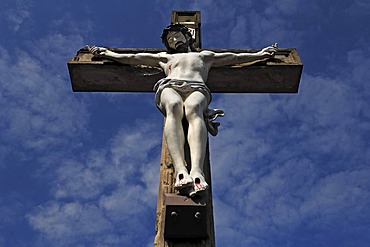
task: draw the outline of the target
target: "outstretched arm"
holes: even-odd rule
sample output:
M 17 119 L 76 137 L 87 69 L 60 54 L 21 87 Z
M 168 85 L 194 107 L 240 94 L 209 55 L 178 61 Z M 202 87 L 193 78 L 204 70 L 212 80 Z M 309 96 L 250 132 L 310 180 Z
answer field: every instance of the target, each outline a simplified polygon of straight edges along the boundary
M 238 64 L 242 63 L 246 63 L 255 61 L 259 61 L 274 57 L 277 50 L 277 43 L 273 44 L 275 45 L 269 46 L 257 52 L 253 53 L 233 53 L 229 52 L 223 53 L 213 53 L 212 66 L 216 67 L 221 66 Z
M 87 48 L 94 56 L 99 57 L 110 59 L 124 64 L 139 65 L 159 66 L 160 61 L 161 62 L 167 62 L 167 58 L 161 53 L 147 53 L 127 54 L 123 54 L 114 52 L 106 48 L 94 46 L 90 47 L 91 46 L 86 46 Z

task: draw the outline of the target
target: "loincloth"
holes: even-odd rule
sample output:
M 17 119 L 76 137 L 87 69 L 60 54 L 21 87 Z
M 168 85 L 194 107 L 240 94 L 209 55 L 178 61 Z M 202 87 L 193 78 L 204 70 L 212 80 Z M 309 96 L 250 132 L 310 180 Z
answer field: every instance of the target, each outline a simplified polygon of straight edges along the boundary
M 166 88 L 171 88 L 174 90 L 182 97 L 183 101 L 193 92 L 198 91 L 202 93 L 206 97 L 208 105 L 211 103 L 212 99 L 211 91 L 209 89 L 203 82 L 181 80 L 164 78 L 160 80 L 156 83 L 154 87 L 155 95 L 155 101 L 156 105 L 165 117 L 166 115 L 165 110 L 161 103 L 160 99 L 162 91 Z M 204 113 L 204 118 L 208 132 L 213 136 L 217 135 L 219 123 L 213 121 L 218 117 L 224 116 L 223 110 L 217 109 L 206 109 Z

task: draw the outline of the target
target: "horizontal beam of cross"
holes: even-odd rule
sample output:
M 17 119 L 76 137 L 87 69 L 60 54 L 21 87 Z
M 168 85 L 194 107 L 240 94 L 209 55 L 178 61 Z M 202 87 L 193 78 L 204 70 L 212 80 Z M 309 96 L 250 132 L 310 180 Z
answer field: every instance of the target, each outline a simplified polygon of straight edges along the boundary
M 283 48 L 278 50 L 274 58 L 266 61 L 253 64 L 241 64 L 232 66 L 216 67 L 211 69 L 206 83 L 212 92 L 217 93 L 297 93 L 301 76 L 303 66 L 296 49 L 292 48 Z M 141 66 L 125 65 L 112 61 L 95 57 L 84 48 L 78 51 L 77 55 L 69 60 L 68 65 L 73 91 L 78 92 L 152 92 L 154 84 L 160 79 L 166 77 L 160 67 Z M 153 53 L 166 51 L 162 49 L 117 48 L 112 50 L 118 53 L 131 53 L 148 52 Z M 256 52 L 256 50 L 208 49 L 215 52 Z

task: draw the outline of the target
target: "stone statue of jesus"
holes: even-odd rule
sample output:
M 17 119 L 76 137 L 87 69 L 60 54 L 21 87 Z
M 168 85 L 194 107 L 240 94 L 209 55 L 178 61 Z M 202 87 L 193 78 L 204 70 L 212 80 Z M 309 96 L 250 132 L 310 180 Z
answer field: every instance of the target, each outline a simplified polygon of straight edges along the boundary
M 162 67 L 166 77 L 158 81 L 154 88 L 156 92 L 155 99 L 157 106 L 166 118 L 164 133 L 169 151 L 175 170 L 175 189 L 189 196 L 201 195 L 207 190 L 208 185 L 204 178 L 203 165 L 205 158 L 207 138 L 207 129 L 212 135 L 216 135 L 218 124 L 211 122 L 218 116 L 223 116 L 223 111 L 218 109 L 208 109 L 211 99 L 211 93 L 206 84 L 209 70 L 213 67 L 265 60 L 274 56 L 277 50 L 277 44 L 265 48 L 258 52 L 252 53 L 232 53 L 228 52 L 220 53 L 205 50 L 197 52 L 193 46 L 194 40 L 188 28 L 181 24 L 172 24 L 165 28 L 161 37 L 168 52 L 152 53 L 120 54 L 101 47 L 87 47 L 95 56 L 107 58 L 124 64 L 156 66 Z M 184 115 L 189 124 L 187 139 L 190 148 L 191 170 L 188 174 L 185 162 L 184 148 L 185 138 L 182 123 Z

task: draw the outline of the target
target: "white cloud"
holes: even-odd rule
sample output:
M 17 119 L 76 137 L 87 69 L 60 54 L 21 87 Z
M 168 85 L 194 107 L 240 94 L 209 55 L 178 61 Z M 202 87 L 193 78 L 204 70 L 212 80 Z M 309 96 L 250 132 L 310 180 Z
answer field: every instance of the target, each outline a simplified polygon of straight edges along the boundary
M 109 246 L 108 242 L 113 246 L 124 243 L 131 243 L 131 241 L 142 241 L 146 244 L 149 240 L 153 238 L 154 232 L 148 231 L 138 240 L 138 233 L 146 229 L 148 224 L 153 225 L 154 231 L 154 217 L 152 222 L 148 222 L 148 217 L 153 217 L 156 205 L 156 200 L 158 185 L 159 155 L 149 155 L 155 151 L 159 152 L 160 138 L 153 130 L 155 125 L 140 121 L 141 125 L 129 128 L 124 126 L 111 139 L 106 149 L 90 150 L 86 155 L 82 155 L 75 160 L 70 157 L 61 162 L 55 173 L 53 193 L 54 199 L 48 203 L 40 206 L 27 216 L 32 227 L 53 243 L 58 240 L 59 246 L 66 246 L 88 241 L 90 239 L 102 238 L 92 246 Z
M 56 34 L 51 34 L 39 40 L 35 41 L 29 41 L 28 43 L 29 49 L 39 60 L 43 62 L 43 68 L 48 70 L 52 69 L 56 71 L 55 72 L 64 76 L 65 74 L 66 64 L 70 58 L 74 56 L 78 50 L 84 46 L 84 41 L 81 35 L 79 34 L 64 35 L 60 33 Z
M 135 218 L 141 218 L 149 208 L 153 208 L 155 204 L 155 200 L 151 201 L 152 205 L 146 203 L 146 198 L 147 194 L 146 188 L 138 185 L 134 185 L 128 184 L 129 185 L 121 186 L 119 189 L 108 195 L 103 195 L 100 199 L 99 203 L 101 207 L 105 212 L 108 218 L 116 223 L 119 223 L 123 221 L 129 222 L 133 228 L 136 225 L 140 227 L 140 222 L 131 221 Z
M 331 174 L 321 179 L 313 186 L 308 194 L 304 204 L 302 205 L 301 209 L 302 215 L 309 217 L 317 216 L 321 216 L 323 220 L 343 214 L 349 213 L 348 218 L 355 220 L 354 218 L 362 217 L 364 211 L 368 210 L 370 199 L 370 194 L 368 190 L 370 187 L 370 183 L 367 175 L 370 174 L 370 170 L 367 168 L 357 168 L 353 171 L 347 171 Z M 342 223 L 350 224 L 350 222 L 344 222 Z
M 82 131 L 85 124 L 88 118 L 85 104 L 77 101 L 66 89 L 68 86 L 64 78 L 61 74 L 53 74 L 49 71 L 44 69 L 40 61 L 24 51 L 11 51 L 16 53 L 11 60 L 7 51 L 1 47 L 0 70 L 2 76 L 0 104 L 3 109 L 1 113 L 2 121 L 1 133 L 4 142 L 21 144 L 23 148 L 35 150 L 42 150 L 48 147 L 56 146 L 71 140 L 76 133 Z M 64 137 L 61 138 L 62 133 Z
M 24 1 L 16 1 L 16 7 L 12 9 L 9 9 L 2 14 L 5 15 L 5 16 L 12 31 L 17 32 L 21 27 L 24 22 L 30 17 L 31 13 L 28 6 L 26 5 Z
M 354 0 L 349 8 L 351 14 L 355 16 L 359 14 L 359 13 L 364 14 L 368 13 L 370 9 L 370 3 L 368 1 L 364 0 Z
M 112 147 L 111 151 L 113 163 L 115 165 L 121 164 L 125 162 L 130 161 L 130 158 L 133 158 L 141 163 L 149 158 L 149 153 L 144 151 L 148 151 L 158 145 L 160 139 L 159 130 L 155 131 L 157 127 L 152 124 L 145 122 L 141 120 L 137 120 L 135 124 L 139 127 L 135 130 L 132 130 L 132 127 L 122 129 L 112 141 Z M 135 166 L 134 169 L 138 169 Z M 140 150 L 138 147 L 139 144 Z
M 247 36 L 245 31 L 248 30 L 248 26 L 246 17 L 244 16 L 238 16 L 236 22 L 236 24 L 232 29 L 230 33 L 230 46 L 234 48 L 242 48 L 244 44 L 245 46 Z
M 258 49 L 271 44 L 277 42 L 284 47 L 290 47 L 293 43 L 295 47 L 303 42 L 303 30 L 294 29 L 299 25 L 291 25 L 302 8 L 315 8 L 314 4 L 308 3 L 301 3 L 295 0 L 287 0 L 278 2 L 264 1 L 255 2 L 251 1 L 233 1 L 233 5 L 226 1 L 199 1 L 194 4 L 194 9 L 198 9 L 202 11 L 202 21 L 203 27 L 207 28 L 206 32 L 203 31 L 203 43 L 213 48 L 216 47 L 225 48 L 225 43 L 228 48 L 248 49 Z
M 55 187 L 55 198 L 67 198 L 69 197 L 87 199 L 93 199 L 102 193 L 109 180 L 106 182 L 103 177 L 104 171 L 103 166 L 105 163 L 100 164 L 98 169 L 94 168 L 85 167 L 84 164 L 79 163 L 72 160 L 62 163 L 56 172 L 57 179 Z M 93 168 L 96 171 L 93 173 Z M 102 172 L 103 174 L 99 173 Z
M 0 153 L 9 156 L 17 152 L 17 163 L 22 156 L 18 153 L 31 151 L 36 160 L 33 164 L 38 171 L 35 178 L 45 181 L 45 175 L 50 185 L 50 197 L 37 208 L 27 214 L 27 219 L 30 225 L 38 234 L 35 238 L 40 240 L 34 245 L 43 246 L 83 246 L 85 242 L 89 246 L 121 246 L 122 244 L 145 243 L 151 242 L 154 234 L 154 219 L 158 184 L 159 158 L 161 134 L 161 128 L 154 130 L 158 125 L 146 123 L 147 119 L 138 121 L 135 127 L 130 126 L 126 119 L 114 119 L 123 122 L 122 129 L 101 149 L 97 148 L 86 151 L 87 141 L 97 141 L 89 132 L 94 130 L 86 128 L 89 119 L 89 115 L 86 102 L 90 102 L 90 96 L 72 94 L 69 81 L 66 63 L 84 43 L 81 34 L 72 34 L 79 29 L 77 24 L 63 33 L 54 33 L 37 40 L 24 41 L 30 52 L 18 48 L 6 49 L 0 45 L 0 74 L 2 74 L 0 89 L 1 120 L 0 124 L 2 141 L 0 148 Z M 74 22 L 67 17 L 53 23 L 58 27 Z M 1 163 L 1 169 L 9 165 Z M 147 231 L 149 225 L 153 231 Z M 49 165 L 40 169 L 43 164 Z
M 91 32 L 94 31 L 94 24 L 90 18 L 85 20 L 81 19 L 77 21 L 71 13 L 65 13 L 65 15 L 55 19 L 52 21 L 53 25 L 53 29 L 55 29 L 55 32 L 58 33 L 70 34 L 72 36 L 79 36 L 86 37 L 90 36 Z M 70 47 L 64 46 L 62 46 L 66 49 L 70 49 Z M 86 5 L 87 10 L 91 6 Z M 78 39 L 74 41 L 78 41 L 80 39 Z M 52 44 L 55 42 L 51 42 Z M 74 53 L 69 53 L 72 54 Z
M 248 244 L 262 246 L 273 246 L 280 241 L 285 241 L 286 237 L 297 243 L 301 240 L 293 239 L 309 231 L 328 235 L 324 239 L 335 245 L 339 240 L 334 237 L 335 233 L 340 231 L 344 239 L 357 241 L 355 230 L 365 232 L 366 221 L 360 220 L 369 208 L 370 195 L 366 192 L 370 189 L 368 178 L 370 172 L 366 167 L 369 155 L 368 135 L 370 126 L 368 119 L 369 114 L 368 91 L 362 82 L 367 80 L 368 54 L 366 50 L 349 52 L 348 64 L 344 72 L 339 66 L 337 76 L 315 76 L 304 74 L 301 83 L 299 95 L 219 95 L 213 104 L 224 109 L 226 114 L 222 121 L 219 135 L 215 139 L 211 139 L 211 148 L 214 188 L 217 198 L 215 202 L 216 220 L 220 243 L 236 242 L 236 246 L 244 246 Z M 320 236 L 310 235 L 312 242 L 320 242 Z
M 93 236 L 107 231 L 112 230 L 112 225 L 104 216 L 97 206 L 90 204 L 86 204 L 84 205 L 78 202 L 60 203 L 55 201 L 40 207 L 32 214 L 28 215 L 28 219 L 34 228 L 42 233 L 48 240 L 52 242 L 54 246 L 67 246 L 76 242 L 71 239 L 81 239 L 88 240 L 88 236 Z

